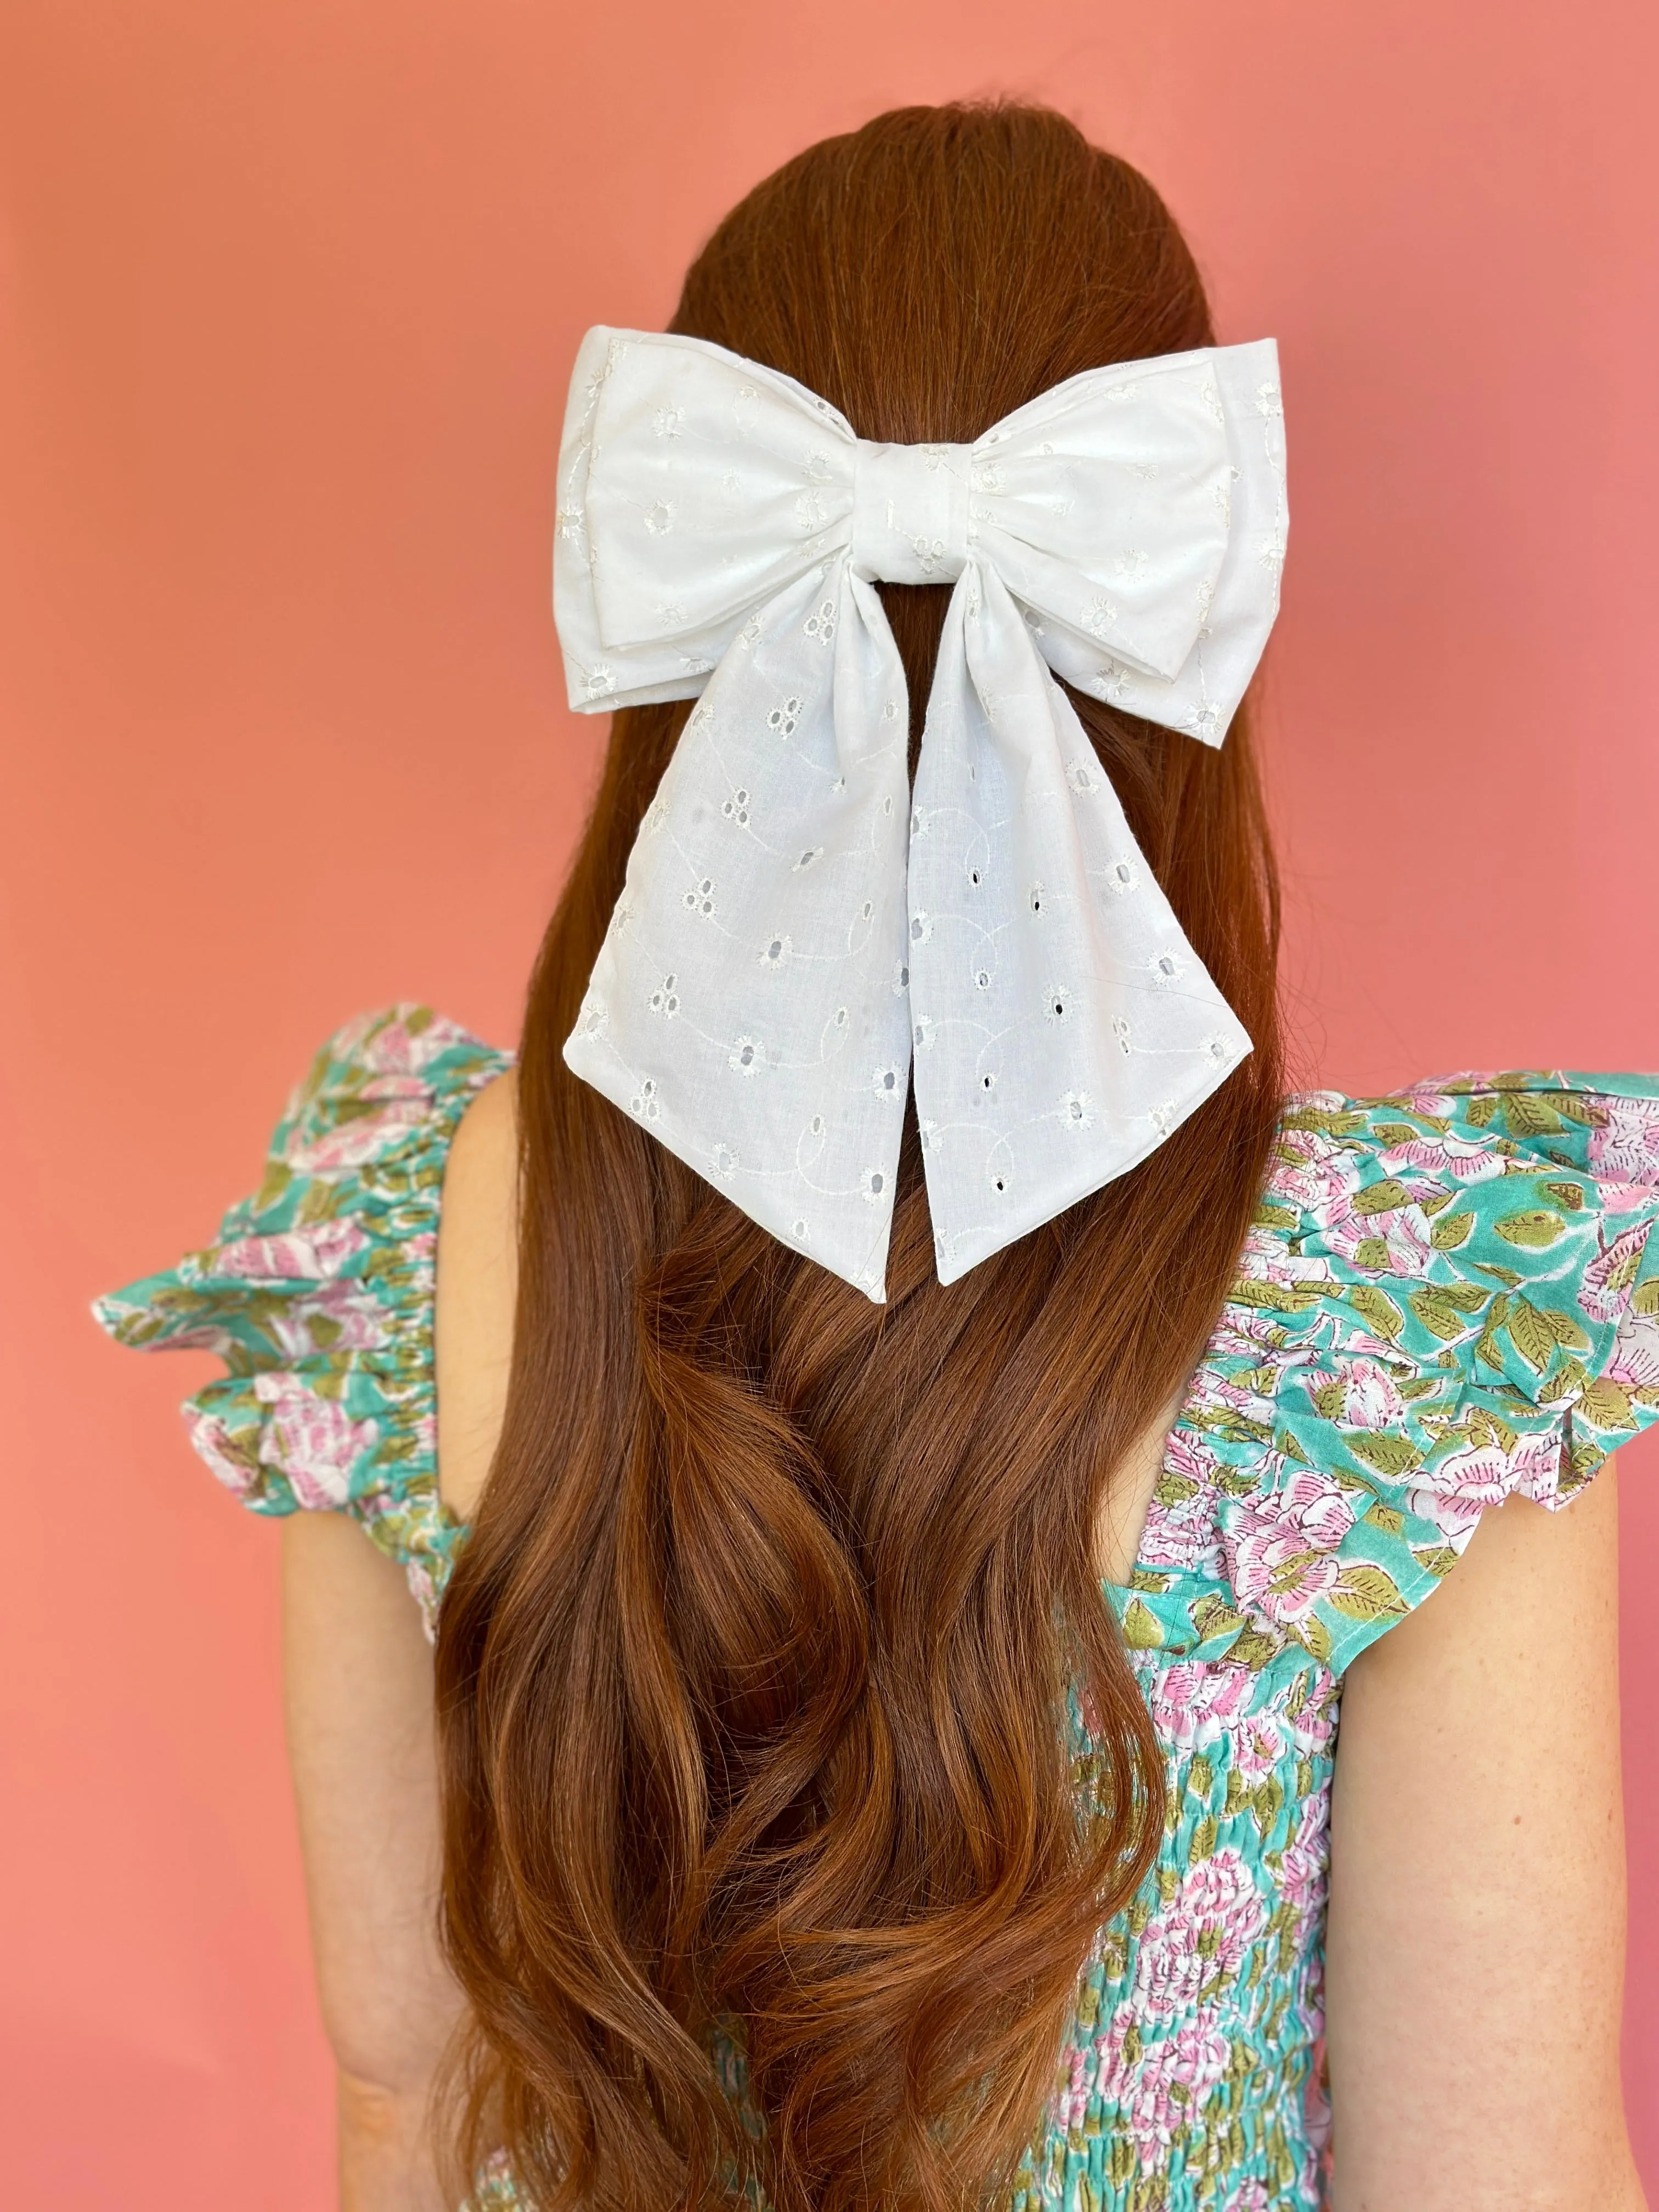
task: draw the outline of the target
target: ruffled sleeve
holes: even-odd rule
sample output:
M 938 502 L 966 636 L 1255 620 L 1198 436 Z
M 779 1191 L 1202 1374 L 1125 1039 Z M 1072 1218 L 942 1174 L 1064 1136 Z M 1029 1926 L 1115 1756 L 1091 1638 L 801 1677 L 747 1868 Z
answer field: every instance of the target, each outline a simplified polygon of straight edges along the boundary
M 94 1303 L 94 1316 L 118 1341 L 138 1349 L 203 1348 L 219 1353 L 229 1371 L 184 1403 L 191 1441 L 219 1480 L 252 1510 L 277 1516 L 301 1510 L 343 1510 L 359 1520 L 375 1545 L 404 1565 L 429 1622 L 462 1529 L 441 1503 L 437 1487 L 433 1321 L 438 1219 L 448 1145 L 470 1101 L 512 1062 L 427 1008 L 402 1005 L 352 1021 L 323 1047 L 276 1128 L 259 1191 L 231 1208 L 213 1245 Z
M 1616 1444 L 1659 1413 L 1659 1082 L 1646 1078 L 1553 1073 L 1457 1077 L 1372 1101 L 1320 1093 L 1294 1102 L 1238 1280 L 1166 1462 L 1166 1481 L 1208 1491 L 1239 1657 L 1260 1659 L 1294 1638 L 1339 1674 L 1359 1651 L 1422 1601 L 1455 1565 L 1485 1509 L 1516 1494 L 1557 1509 L 1583 1488 Z

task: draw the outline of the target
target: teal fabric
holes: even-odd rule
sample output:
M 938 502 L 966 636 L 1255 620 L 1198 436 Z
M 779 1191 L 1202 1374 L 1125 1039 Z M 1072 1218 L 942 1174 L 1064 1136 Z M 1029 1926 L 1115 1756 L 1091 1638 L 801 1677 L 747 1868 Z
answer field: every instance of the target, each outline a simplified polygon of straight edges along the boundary
M 1556 1508 L 1579 1491 L 1620 1438 L 1659 1416 L 1659 1081 L 1553 1072 L 1462 1077 L 1366 1101 L 1322 1092 L 1292 1100 L 1238 1274 L 1170 1437 L 1130 1587 L 1107 1589 L 1169 1762 L 1165 1828 L 1158 1861 L 1133 1906 L 1102 1930 L 1082 1977 L 1047 2119 L 1017 2182 L 1014 2212 L 1259 2212 L 1321 2203 L 1328 2128 L 1322 2057 L 1322 1969 L 1331 1778 L 1344 1669 L 1450 1572 L 1485 1508 L 1516 1493 Z M 444 1158 L 460 1113 L 508 1060 L 422 1009 L 402 1006 L 351 1024 L 326 1046 L 278 1129 L 261 1192 L 230 1213 L 216 1245 L 99 1303 L 98 1316 L 124 1343 L 211 1346 L 231 1370 L 185 1407 L 195 1443 L 221 1479 L 257 1511 L 348 1510 L 435 1606 L 463 1534 L 436 1495 L 432 1365 L 434 1261 Z M 723 2042 L 714 2054 L 721 2081 L 742 2096 L 742 2052 Z M 496 2169 L 480 2185 L 479 2203 L 514 2203 L 511 2175 Z M 1074 1712 L 1080 1789 L 1092 1757 L 1086 1711 Z
M 320 1051 L 276 1127 L 259 1191 L 229 1209 L 215 1244 L 94 1303 L 94 1316 L 120 1342 L 140 1349 L 206 1348 L 222 1356 L 229 1373 L 190 1398 L 182 1410 L 194 1445 L 220 1480 L 255 1512 L 281 1516 L 301 1509 L 349 1511 L 381 1550 L 404 1563 L 429 1622 L 462 1530 L 437 1494 L 433 1330 L 437 1231 L 448 1144 L 471 1099 L 513 1061 L 422 1006 L 398 1006 L 347 1024 Z

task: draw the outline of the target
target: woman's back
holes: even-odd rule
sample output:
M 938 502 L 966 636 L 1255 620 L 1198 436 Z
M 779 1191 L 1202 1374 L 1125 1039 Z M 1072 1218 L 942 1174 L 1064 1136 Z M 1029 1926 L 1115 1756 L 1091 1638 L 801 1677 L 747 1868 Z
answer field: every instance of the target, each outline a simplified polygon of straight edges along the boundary
M 1557 1530 L 1522 1503 L 1423 1616 L 1416 1609 L 1452 1571 L 1485 1510 L 1512 1497 L 1556 1508 L 1584 1486 L 1617 1434 L 1653 1414 L 1659 1263 L 1646 1249 L 1659 1203 L 1659 1085 L 1554 1074 L 1426 1085 L 1384 1101 L 1292 1101 L 1244 1261 L 1164 1445 L 1139 1455 L 1156 1482 L 1133 1566 L 1107 1589 L 1157 1730 L 1165 1791 L 1158 1857 L 1133 1899 L 1103 1926 L 1074 1992 L 1058 2079 L 1014 2192 L 1034 2203 L 1243 2207 L 1316 2202 L 1325 2144 L 1324 1937 L 1335 1723 L 1345 1691 L 1346 1898 L 1334 1922 L 1340 2085 L 1346 2044 L 1357 2146 L 1366 2100 L 1449 2063 L 1479 2083 L 1481 2055 L 1458 2048 L 1477 2000 L 1490 2033 L 1552 2036 L 1547 2098 L 1523 2049 L 1509 2062 L 1517 2094 L 1486 2117 L 1541 2159 L 1595 2097 L 1615 2021 L 1605 2015 L 1606 1868 L 1582 1843 L 1585 1793 L 1603 1786 L 1610 1647 L 1593 1613 L 1606 1574 L 1608 1496 Z M 131 1343 L 215 1342 L 234 1372 L 194 1401 L 196 1441 L 218 1472 L 261 1510 L 344 1506 L 435 1603 L 506 1400 L 518 1158 L 514 1076 L 501 1057 L 418 1010 L 398 1009 L 340 1034 L 280 1128 L 260 1195 L 230 1216 L 220 1246 L 104 1304 L 104 1319 Z M 1521 1705 L 1559 1786 L 1540 1802 L 1508 1741 Z M 746 2106 L 741 2027 L 717 2027 L 712 2049 L 726 2092 Z M 1086 1802 L 1094 1770 L 1087 1699 L 1073 1703 L 1073 1780 Z M 1431 2009 L 1423 1927 L 1440 1928 Z M 1374 2120 L 1385 2172 L 1391 2123 Z

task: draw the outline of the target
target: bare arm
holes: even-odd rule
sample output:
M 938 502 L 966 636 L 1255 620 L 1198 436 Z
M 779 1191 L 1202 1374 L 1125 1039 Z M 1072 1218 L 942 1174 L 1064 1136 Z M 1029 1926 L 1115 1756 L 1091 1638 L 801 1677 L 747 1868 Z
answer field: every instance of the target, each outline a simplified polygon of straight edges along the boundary
M 442 2204 L 429 2138 L 428 2106 L 434 2070 L 463 2008 L 436 1939 L 441 1845 L 434 1747 L 432 1656 L 404 1576 L 343 1515 L 303 1513 L 284 1524 L 285 1655 L 289 1731 L 324 2023 L 338 2065 L 341 2201 L 344 2212 L 435 2212 Z M 467 1519 L 483 1485 L 504 1410 L 516 1267 L 514 1083 L 510 1074 L 489 1086 L 468 1110 L 449 1153 L 441 1218 L 437 1311 L 438 1451 L 445 1498 Z
M 1336 1770 L 1328 1960 L 1328 2037 L 1335 2120 L 1334 2212 L 1639 2212 L 1645 2203 L 1630 2157 L 1620 2090 L 1619 2043 L 1625 1920 L 1616 1626 L 1616 1492 L 1611 1467 L 1569 1509 L 1554 1515 L 1521 1499 L 1486 1515 L 1444 1588 L 1355 1661 L 1346 1680 Z
M 432 1657 L 403 1573 L 345 1516 L 304 1512 L 284 1523 L 284 1637 L 288 1726 L 322 2014 L 338 2069 L 341 2202 L 344 2212 L 432 2212 L 442 2206 L 426 2127 L 426 2104 L 434 2069 L 461 2008 L 438 1948 L 436 1922 L 440 1853 L 433 1730 Z

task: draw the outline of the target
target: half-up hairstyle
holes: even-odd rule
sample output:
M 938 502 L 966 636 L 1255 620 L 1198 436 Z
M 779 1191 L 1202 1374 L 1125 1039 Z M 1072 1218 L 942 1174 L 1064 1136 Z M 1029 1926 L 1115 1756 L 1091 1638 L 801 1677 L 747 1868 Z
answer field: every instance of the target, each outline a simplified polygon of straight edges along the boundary
M 444 1607 L 439 1648 L 447 1944 L 471 2010 L 457 2171 L 500 2149 L 540 2212 L 689 2212 L 761 2191 L 778 2212 L 958 2212 L 1005 2195 L 1039 2124 L 1091 1941 L 1144 1878 L 1164 1820 L 1164 1764 L 1098 1579 L 1097 1528 L 1115 1469 L 1194 1368 L 1218 1311 L 1262 1179 L 1280 1105 L 1275 890 L 1246 706 L 1220 750 L 1071 695 L 1184 933 L 1255 1040 L 1255 1053 L 1144 1164 L 946 1288 L 937 1283 L 913 1109 L 905 1131 L 885 1308 L 783 1247 L 564 1067 L 562 1057 L 641 822 L 687 718 L 684 703 L 617 713 L 593 811 L 535 967 L 521 1058 L 521 1273 L 509 1405 L 488 1487 Z M 1172 218 L 1146 180 L 1049 111 L 1002 106 L 904 109 L 809 149 L 756 189 L 720 225 L 690 270 L 672 325 L 798 378 L 873 441 L 968 442 L 1046 388 L 1088 368 L 1213 343 L 1201 281 Z M 883 586 L 920 727 L 948 590 Z M 1067 1723 L 1071 1696 L 1087 1718 L 1085 1756 Z

